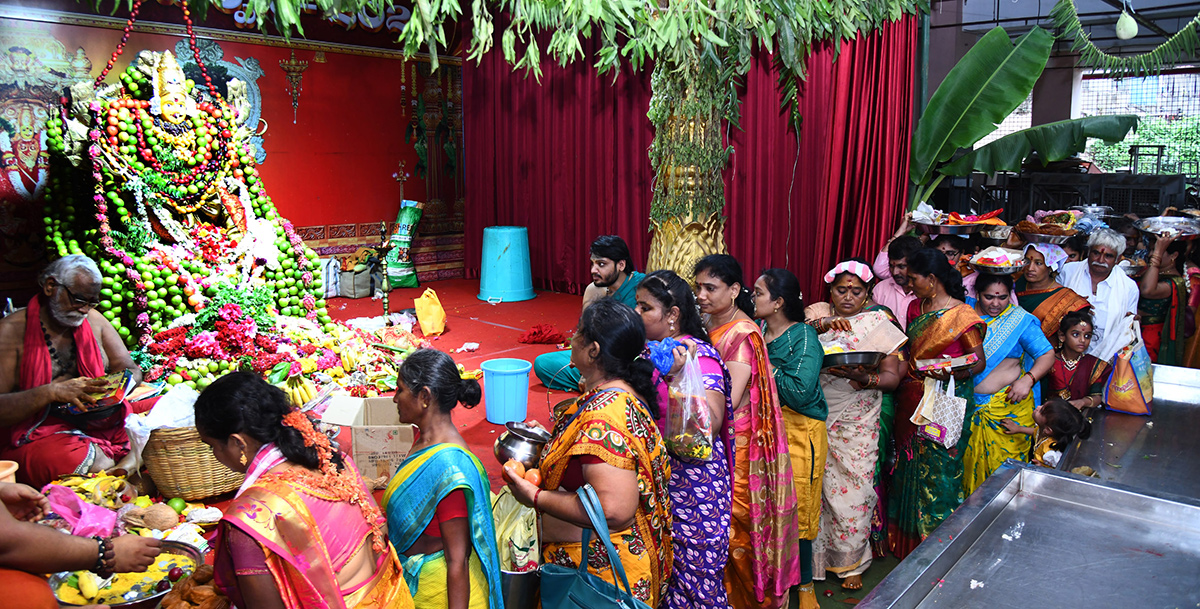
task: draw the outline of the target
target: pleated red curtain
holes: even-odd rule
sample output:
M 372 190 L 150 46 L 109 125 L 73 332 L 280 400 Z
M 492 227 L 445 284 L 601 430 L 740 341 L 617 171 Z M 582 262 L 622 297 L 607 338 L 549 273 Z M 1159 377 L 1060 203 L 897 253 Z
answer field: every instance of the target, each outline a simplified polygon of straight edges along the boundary
M 780 110 L 775 78 L 768 55 L 759 56 L 746 79 L 740 130 L 730 133 L 735 151 L 727 175 L 726 241 L 731 252 L 741 263 L 750 283 L 762 268 L 783 267 L 796 273 L 809 301 L 826 298 L 822 276 L 840 260 L 858 255 L 870 260 L 894 230 L 906 200 L 913 105 L 913 65 L 916 48 L 916 18 L 907 17 L 872 34 L 840 45 L 840 49 L 828 44 L 816 48 L 808 60 L 807 79 L 800 84 L 800 109 L 803 120 L 799 135 L 788 127 L 788 116 Z
M 726 242 L 752 282 L 763 267 L 782 266 L 796 272 L 811 300 L 825 298 L 820 278 L 837 260 L 852 256 L 872 257 L 896 225 L 906 197 L 917 24 L 911 16 L 839 47 L 840 53 L 830 44 L 815 49 L 808 63 L 808 79 L 801 84 L 802 127 L 799 134 L 788 128 L 768 56 L 761 55 L 746 78 L 739 127 L 728 134 L 735 151 L 726 174 Z M 516 225 L 529 227 L 533 276 L 537 287 L 578 293 L 588 282 L 587 249 L 594 236 L 612 233 L 627 238 L 636 261 L 644 262 L 649 248 L 648 220 L 652 176 L 646 154 L 653 132 L 646 117 L 650 93 L 648 73 L 620 76 L 617 81 L 595 75 L 587 61 L 566 67 L 546 66 L 541 84 L 512 71 L 497 53 L 490 53 L 479 66 L 464 66 L 465 167 L 467 192 L 466 261 L 468 276 L 478 276 L 483 228 L 494 225 Z
M 483 228 L 496 225 L 526 226 L 529 232 L 531 267 L 535 287 L 579 294 L 589 281 L 589 245 L 597 235 L 620 234 L 628 243 L 639 270 L 648 256 L 650 237 L 647 231 L 652 178 L 647 151 L 654 133 L 646 116 L 650 98 L 649 77 L 624 72 L 614 85 L 612 77 L 598 77 L 588 62 L 576 62 L 563 69 L 556 64 L 545 64 L 540 82 L 512 69 L 497 51 L 486 54 L 480 66 L 466 61 L 463 79 L 465 178 L 466 182 L 465 252 L 467 277 L 479 277 Z

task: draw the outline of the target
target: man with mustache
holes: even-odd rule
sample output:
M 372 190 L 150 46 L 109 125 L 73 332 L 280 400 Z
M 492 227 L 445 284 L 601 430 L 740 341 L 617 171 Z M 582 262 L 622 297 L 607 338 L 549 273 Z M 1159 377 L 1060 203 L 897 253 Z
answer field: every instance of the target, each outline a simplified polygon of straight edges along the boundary
M 1121 270 L 1114 271 L 1126 246 L 1125 236 L 1109 228 L 1101 228 L 1092 232 L 1087 243 L 1087 259 L 1065 264 L 1057 279 L 1063 285 L 1071 289 L 1091 303 L 1095 320 L 1094 335 L 1088 354 L 1107 362 L 1123 347 L 1121 333 L 1117 330 L 1123 317 L 1134 315 L 1137 309 L 1139 294 L 1138 285 Z
M 645 274 L 636 272 L 627 243 L 620 237 L 615 235 L 604 235 L 595 239 L 590 247 L 592 283 L 587 286 L 583 295 L 582 308 L 601 298 L 612 297 L 632 308 L 636 306 L 636 290 Z M 535 359 L 533 368 L 536 375 L 546 387 L 562 391 L 577 391 L 581 374 L 570 365 L 570 351 L 560 350 L 540 355 Z
M 96 400 L 90 395 L 106 387 L 100 376 L 129 369 L 138 383 L 142 375 L 112 324 L 95 307 L 99 304 L 103 278 L 94 261 L 83 255 L 70 255 L 52 262 L 37 278 L 41 290 L 26 306 L 0 321 L 0 458 L 19 463 L 18 480 L 38 488 L 66 474 L 95 472 L 110 469 L 131 452 L 124 424 L 128 403 L 117 404 L 107 416 L 77 417 L 65 411 L 67 405 L 82 409 Z

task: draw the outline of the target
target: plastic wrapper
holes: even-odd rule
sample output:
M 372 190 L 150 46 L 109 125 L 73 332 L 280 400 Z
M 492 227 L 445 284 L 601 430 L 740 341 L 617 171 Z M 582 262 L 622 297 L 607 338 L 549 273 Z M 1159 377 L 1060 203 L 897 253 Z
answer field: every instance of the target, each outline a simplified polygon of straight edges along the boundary
M 526 572 L 538 570 L 540 551 L 538 540 L 537 515 L 536 511 L 517 502 L 506 486 L 500 493 L 493 498 L 493 515 L 497 537 L 498 556 L 501 570 L 512 572 Z
M 43 489 L 52 510 L 70 524 L 72 534 L 83 537 L 99 536 L 110 537 L 116 525 L 117 515 L 116 511 L 93 505 L 84 501 L 72 489 L 56 484 L 50 484 Z
M 689 355 L 681 370 L 669 385 L 670 402 L 667 408 L 667 414 L 664 432 L 666 447 L 670 453 L 678 457 L 705 460 L 709 460 L 713 453 L 713 436 L 711 411 L 709 407 L 703 380 L 703 375 L 698 359 L 693 355 Z

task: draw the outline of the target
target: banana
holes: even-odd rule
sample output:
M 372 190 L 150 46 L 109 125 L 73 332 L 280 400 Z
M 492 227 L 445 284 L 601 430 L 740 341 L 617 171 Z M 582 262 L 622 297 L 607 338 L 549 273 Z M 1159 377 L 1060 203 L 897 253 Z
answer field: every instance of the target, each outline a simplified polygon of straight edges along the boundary
M 83 597 L 89 600 L 93 599 L 99 594 L 97 576 L 88 571 L 78 571 L 77 575 L 79 590 Z

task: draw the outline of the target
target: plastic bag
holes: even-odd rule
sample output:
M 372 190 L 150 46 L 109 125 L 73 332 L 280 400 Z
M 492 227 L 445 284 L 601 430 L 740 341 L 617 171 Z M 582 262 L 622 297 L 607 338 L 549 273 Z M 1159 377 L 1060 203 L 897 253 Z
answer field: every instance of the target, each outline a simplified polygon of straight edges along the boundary
M 1140 334 L 1140 326 L 1137 321 L 1127 318 L 1132 327 L 1124 330 L 1133 339 L 1113 357 L 1111 375 L 1104 387 L 1104 404 L 1108 409 L 1134 415 L 1150 415 L 1153 396 L 1153 381 L 1152 364 Z
M 421 296 L 414 300 L 415 310 L 422 333 L 426 336 L 433 336 L 440 335 L 445 329 L 446 314 L 435 291 L 431 288 L 427 288 Z
M 50 484 L 43 488 L 52 512 L 59 515 L 72 526 L 72 535 L 87 537 L 97 536 L 104 537 L 111 537 L 116 524 L 117 511 L 94 505 L 83 500 L 70 488 L 55 484 Z
M 385 257 L 385 270 L 388 284 L 390 288 L 406 287 L 420 287 L 410 251 L 417 225 L 422 215 L 422 209 L 423 205 L 415 201 L 406 200 L 401 203 L 401 208 L 397 216 L 396 225 L 389 239 L 390 248 Z
M 671 382 L 669 386 L 669 400 L 664 434 L 666 447 L 670 453 L 678 457 L 705 460 L 711 459 L 713 451 L 712 417 L 705 390 L 702 371 L 696 355 L 689 355 L 681 370 Z
M 505 487 L 493 500 L 493 515 L 497 540 L 498 555 L 501 571 L 526 572 L 537 570 L 540 553 L 537 531 L 537 512 L 532 508 L 524 506 L 515 500 L 509 488 Z

